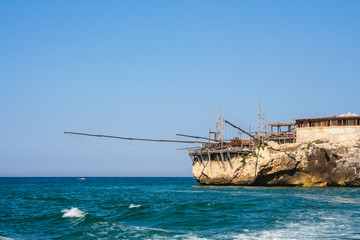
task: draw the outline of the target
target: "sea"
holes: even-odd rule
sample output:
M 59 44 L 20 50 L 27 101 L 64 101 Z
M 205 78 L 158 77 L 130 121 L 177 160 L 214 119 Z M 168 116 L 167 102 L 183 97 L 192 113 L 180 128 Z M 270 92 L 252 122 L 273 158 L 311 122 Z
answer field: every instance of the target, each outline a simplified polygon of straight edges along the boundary
M 360 239 L 360 188 L 302 187 L 255 187 L 233 186 L 201 186 L 192 178 L 110 178 L 87 178 L 83 180 L 76 178 L 0 178 L 0 240 L 21 239 Z

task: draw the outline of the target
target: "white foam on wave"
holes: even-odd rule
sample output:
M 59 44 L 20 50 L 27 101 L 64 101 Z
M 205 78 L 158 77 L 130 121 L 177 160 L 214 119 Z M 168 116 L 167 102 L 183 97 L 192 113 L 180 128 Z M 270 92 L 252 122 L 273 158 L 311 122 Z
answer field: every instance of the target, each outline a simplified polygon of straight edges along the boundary
M 205 238 L 197 236 L 195 233 L 189 233 L 185 234 L 170 236 L 166 236 L 166 237 L 162 235 L 155 234 L 148 238 L 146 238 L 144 239 L 151 240 L 165 240 L 163 239 L 170 240 L 176 240 L 180 239 L 187 240 L 210 240 L 209 238 Z
M 86 214 L 86 213 L 82 211 L 77 208 L 72 207 L 71 209 L 64 209 L 63 208 L 62 213 L 64 213 L 62 217 L 70 217 L 81 218 L 85 216 Z
M 0 240 L 14 240 L 14 239 L 2 236 L 0 236 Z
M 214 239 L 226 239 L 245 240 L 250 239 L 254 240 L 273 239 L 291 239 L 295 240 L 320 239 L 339 239 L 352 238 L 356 231 L 344 216 L 334 216 L 332 217 L 328 216 L 322 217 L 323 212 L 316 214 L 308 214 L 307 218 L 298 222 L 291 222 L 285 223 L 277 222 L 277 224 L 268 229 L 258 230 L 252 230 L 244 229 L 242 233 L 234 233 L 218 234 L 214 236 Z M 300 218 L 304 218 L 304 216 L 300 216 Z
M 141 205 L 131 204 L 130 203 L 129 208 L 137 208 L 141 207 Z
M 171 231 L 166 230 L 158 228 L 144 227 L 134 226 L 132 226 L 130 227 L 138 231 L 152 231 L 161 232 L 170 233 Z
M 210 240 L 207 238 L 205 238 L 197 236 L 195 233 L 190 232 L 190 233 L 183 235 L 176 235 L 172 238 L 170 237 L 169 239 L 177 239 L 181 238 L 179 239 L 190 240 Z
M 106 236 L 112 235 L 112 239 L 141 239 L 154 240 L 163 239 L 161 240 L 168 239 L 180 239 L 178 238 L 164 237 L 164 234 L 172 232 L 167 230 L 163 229 L 147 227 L 126 225 L 117 223 L 105 222 L 98 222 L 91 225 L 92 232 L 97 235 L 92 235 L 88 234 L 89 237 L 94 238 L 99 237 L 99 234 L 103 236 L 107 239 Z
M 356 204 L 360 204 L 360 200 L 355 198 L 349 198 L 337 196 L 336 197 L 332 196 L 322 196 L 306 194 L 294 194 L 297 196 L 308 199 L 316 200 L 324 202 L 328 202 L 332 203 L 336 202 L 337 203 L 345 203 Z

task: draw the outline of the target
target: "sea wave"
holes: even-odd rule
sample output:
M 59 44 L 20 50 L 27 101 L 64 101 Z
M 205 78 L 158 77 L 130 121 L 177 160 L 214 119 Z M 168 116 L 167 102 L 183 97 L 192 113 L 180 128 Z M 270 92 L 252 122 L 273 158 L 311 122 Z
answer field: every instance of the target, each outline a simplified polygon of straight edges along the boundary
M 106 239 L 174 239 L 170 236 L 172 232 L 164 229 L 149 227 L 139 226 L 135 226 L 110 222 L 98 222 L 91 225 L 91 233 L 88 232 L 87 234 L 94 234 L 90 237 L 99 239 L 102 236 L 106 236 Z
M 84 217 L 87 213 L 84 212 L 78 209 L 78 208 L 73 207 L 70 209 L 64 209 L 60 212 L 64 213 L 62 217 L 71 217 L 80 218 Z
M 141 205 L 131 204 L 130 203 L 129 208 L 137 208 L 141 207 Z
M 165 238 L 168 239 L 177 239 L 192 240 L 209 240 L 209 238 L 207 238 L 201 237 L 195 234 L 190 232 L 191 233 L 189 233 L 182 235 L 175 235 L 174 237 L 170 238 Z
M 230 239 L 241 240 L 250 239 L 254 240 L 271 239 L 300 239 L 298 240 L 306 239 L 328 239 L 336 236 L 341 239 L 351 238 L 351 229 L 346 228 L 346 226 L 339 223 L 341 222 L 333 222 L 333 220 L 329 218 L 329 220 L 320 222 L 317 224 L 313 224 L 313 222 L 310 218 L 306 221 L 295 223 L 288 223 L 283 225 L 276 225 L 271 229 L 256 230 L 252 230 L 244 229 L 242 233 L 238 233 L 218 234 L 214 236 L 214 239 Z M 337 225 L 342 231 L 338 232 Z
M 69 178 L 48 178 L 44 179 L 34 178 L 20 180 L 11 178 L 1 179 L 3 186 L 11 185 L 11 187 L 3 187 L 1 202 L 6 208 L 0 212 L 0 240 L 27 239 L 126 239 L 187 240 L 286 239 L 300 240 L 305 239 L 357 239 L 360 231 L 360 190 L 352 188 L 259 188 L 194 188 L 194 179 L 182 180 L 164 179 L 102 178 L 93 179 L 85 185 Z
M 2 236 L 0 236 L 0 240 L 14 240 L 14 239 Z
M 333 203 L 331 202 L 342 203 L 359 204 L 360 204 L 360 200 L 356 198 L 352 198 L 337 196 L 322 196 L 324 195 L 319 196 L 304 194 L 294 194 L 297 196 L 304 198 L 321 201 L 328 202 Z

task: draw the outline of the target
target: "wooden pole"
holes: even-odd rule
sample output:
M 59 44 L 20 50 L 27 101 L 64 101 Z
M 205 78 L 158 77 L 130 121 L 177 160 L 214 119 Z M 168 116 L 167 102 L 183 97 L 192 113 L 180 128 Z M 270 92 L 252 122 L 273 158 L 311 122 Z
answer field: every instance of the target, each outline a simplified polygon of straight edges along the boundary
M 227 151 L 228 160 L 230 165 L 231 169 L 233 168 L 231 161 L 231 158 L 229 152 Z
M 264 116 L 264 109 L 262 112 L 262 133 L 264 137 L 265 135 L 265 129 Z
M 209 163 L 210 171 L 210 176 L 212 172 L 212 170 L 211 158 L 209 150 L 207 150 L 208 154 Z
M 210 143 L 210 139 L 212 141 L 220 142 L 220 140 L 213 139 L 209 138 L 202 137 L 189 135 L 181 134 L 176 134 L 176 136 L 179 136 L 193 138 L 200 139 L 209 140 Z
M 233 127 L 241 131 L 249 136 L 254 139 L 257 139 L 255 137 L 251 135 L 251 130 L 250 133 L 249 133 L 245 131 L 239 127 L 233 124 L 226 120 L 225 119 L 225 123 L 227 123 Z M 251 129 L 251 128 L 250 126 L 250 131 Z
M 254 180 L 256 180 L 257 174 L 257 168 L 259 156 L 260 149 L 260 145 L 258 148 L 258 151 L 255 165 L 255 169 Z
M 225 119 L 223 117 L 222 122 L 222 133 L 221 142 L 221 146 L 223 146 L 224 142 L 224 133 L 225 121 L 224 123 Z
M 209 142 L 210 144 L 211 133 L 211 129 L 209 127 Z
M 144 141 L 161 142 L 180 143 L 205 143 L 207 142 L 193 141 L 184 141 L 176 140 L 158 139 L 153 139 L 135 138 L 124 137 L 114 136 L 104 135 L 92 134 L 84 133 L 70 132 L 64 131 L 64 134 L 81 135 L 86 136 L 99 137 L 110 138 L 126 140 Z
M 224 169 L 225 170 L 226 170 L 224 161 L 222 152 L 219 153 L 219 154 L 221 157 L 222 165 Z M 217 154 L 217 156 L 218 156 L 218 155 Z
M 258 103 L 259 103 L 258 115 L 259 119 L 258 120 L 258 129 L 257 138 L 260 139 L 261 124 L 261 112 L 260 103 L 260 99 Z
M 200 161 L 202 165 L 204 165 L 203 160 L 202 154 L 199 154 L 200 158 Z

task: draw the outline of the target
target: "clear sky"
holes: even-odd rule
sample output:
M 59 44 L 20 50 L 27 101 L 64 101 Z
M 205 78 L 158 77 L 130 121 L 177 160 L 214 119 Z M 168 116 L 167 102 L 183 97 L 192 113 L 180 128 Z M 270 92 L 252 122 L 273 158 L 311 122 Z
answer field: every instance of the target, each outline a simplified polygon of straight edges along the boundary
M 137 0 L 121 1 L 30 1 L 2 0 L 0 4 L 0 131 L 0 176 L 192 176 L 190 159 L 186 151 L 175 150 L 193 145 L 135 142 L 64 135 L 64 130 L 134 137 L 163 138 L 185 140 L 174 135 L 180 133 L 207 136 L 209 128 L 214 129 L 218 107 L 222 105 L 223 117 L 245 128 L 257 125 L 257 103 L 260 98 L 267 120 L 288 122 L 296 118 L 332 116 L 347 112 L 360 113 L 359 95 L 360 83 L 360 1 L 239 1 L 166 1 Z M 226 136 L 233 137 L 235 133 L 230 126 L 226 128 Z

